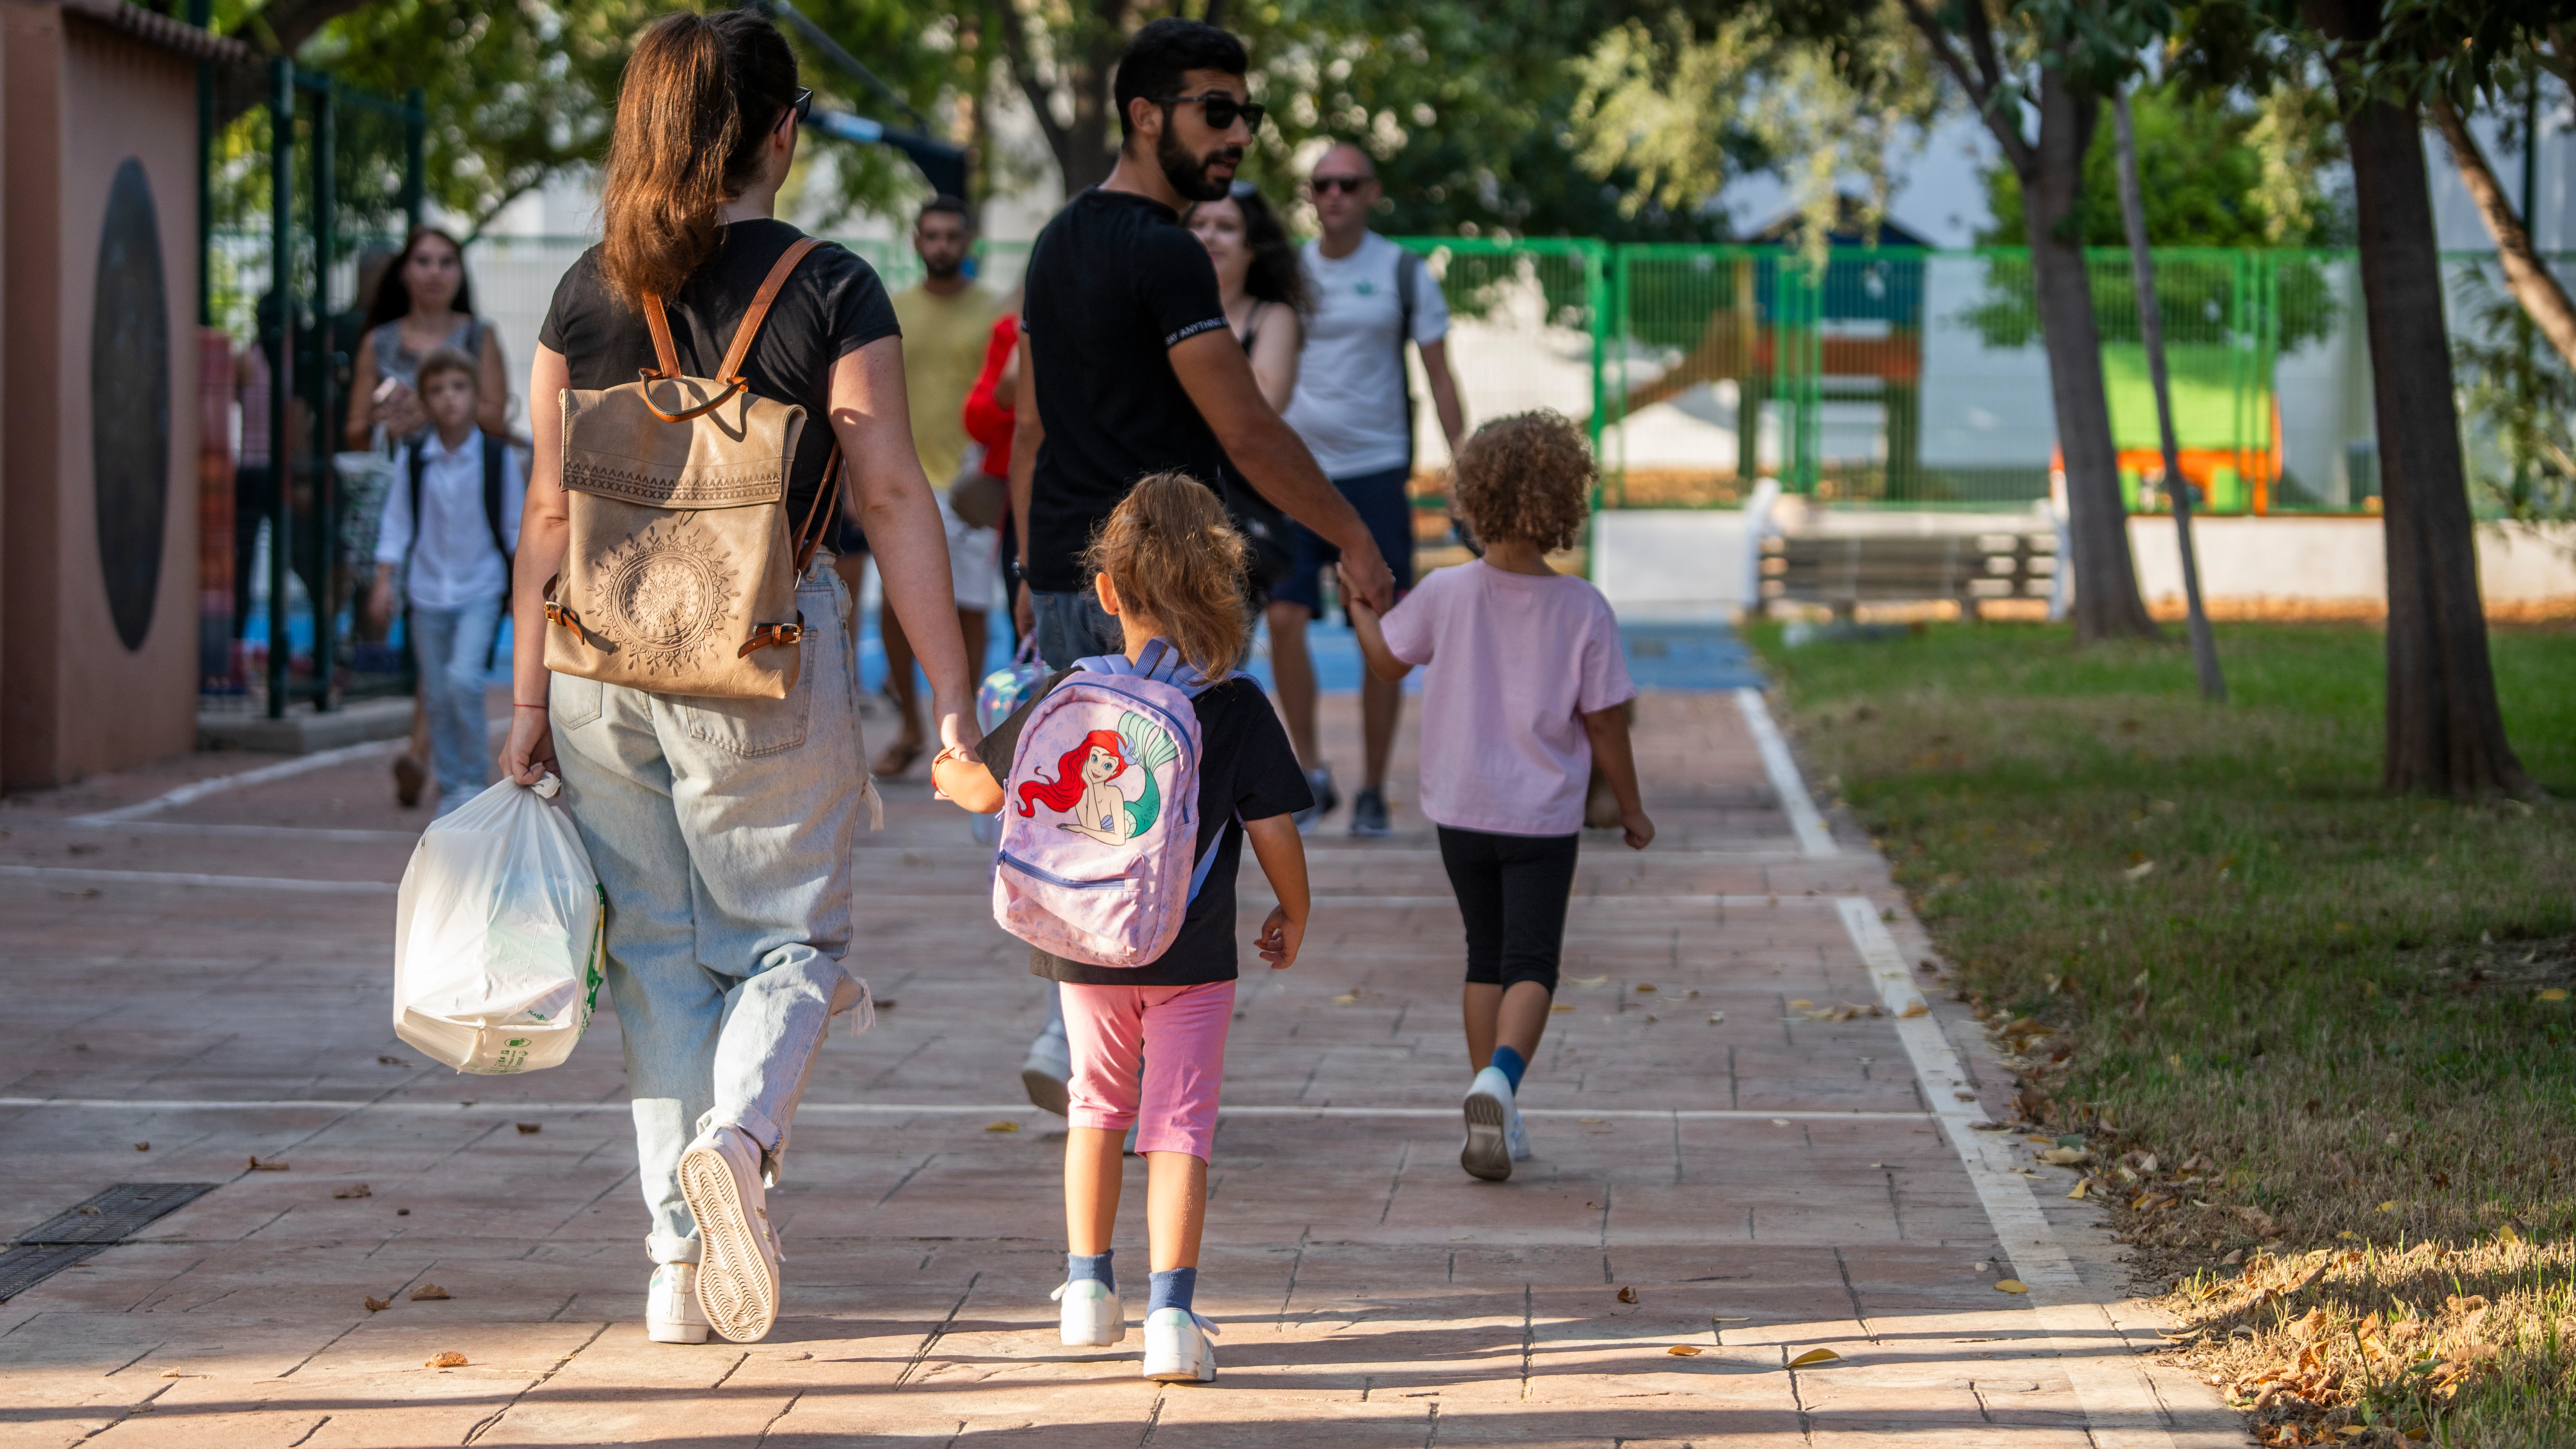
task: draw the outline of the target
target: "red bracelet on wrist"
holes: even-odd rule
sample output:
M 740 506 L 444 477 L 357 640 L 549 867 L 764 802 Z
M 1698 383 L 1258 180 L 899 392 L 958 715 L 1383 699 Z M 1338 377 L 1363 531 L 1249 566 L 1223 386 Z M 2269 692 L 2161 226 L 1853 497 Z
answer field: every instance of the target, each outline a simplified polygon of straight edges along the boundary
M 531 704 L 513 701 L 513 707 L 523 709 L 537 709 L 542 710 L 551 708 L 545 704 Z

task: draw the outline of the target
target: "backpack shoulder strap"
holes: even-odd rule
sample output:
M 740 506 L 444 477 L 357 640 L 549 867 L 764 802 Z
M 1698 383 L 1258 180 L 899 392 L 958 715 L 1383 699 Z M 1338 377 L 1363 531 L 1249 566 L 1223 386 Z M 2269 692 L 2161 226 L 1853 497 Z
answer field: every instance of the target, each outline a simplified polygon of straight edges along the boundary
M 1412 339 L 1418 283 L 1424 265 L 1421 256 L 1398 243 L 1398 292 L 1401 320 L 1398 341 L 1398 354 Z
M 478 433 L 482 454 L 482 501 L 485 520 L 496 549 L 507 562 L 513 557 L 502 525 L 503 493 L 505 485 L 504 466 L 508 445 L 505 440 L 487 433 Z
M 717 380 L 738 385 L 742 383 L 740 370 L 770 307 L 797 265 L 811 252 L 822 244 L 818 238 L 802 237 L 785 251 L 767 274 L 747 310 L 718 369 Z
M 407 499 L 409 504 L 412 533 L 412 539 L 407 553 L 416 552 L 423 529 L 422 496 L 425 460 L 422 444 L 418 439 L 407 445 L 406 458 Z

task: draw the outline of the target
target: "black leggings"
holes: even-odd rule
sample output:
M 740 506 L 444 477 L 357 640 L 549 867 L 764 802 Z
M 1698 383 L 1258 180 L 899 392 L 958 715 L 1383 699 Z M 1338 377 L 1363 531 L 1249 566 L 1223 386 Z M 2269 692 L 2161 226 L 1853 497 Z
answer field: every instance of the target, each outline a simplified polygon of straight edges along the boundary
M 1555 992 L 1569 897 L 1578 860 L 1579 836 L 1526 836 L 1497 834 L 1439 826 L 1438 835 L 1442 857 L 1464 919 L 1467 950 L 1466 982 L 1506 987 L 1527 980 Z

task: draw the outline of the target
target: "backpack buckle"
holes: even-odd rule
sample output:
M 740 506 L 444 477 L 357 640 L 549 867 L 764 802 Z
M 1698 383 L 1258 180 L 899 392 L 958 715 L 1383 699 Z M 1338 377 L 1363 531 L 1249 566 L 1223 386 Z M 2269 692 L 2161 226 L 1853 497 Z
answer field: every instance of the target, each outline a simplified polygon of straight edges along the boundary
M 757 650 L 770 647 L 788 647 L 800 644 L 809 632 L 803 623 L 801 610 L 794 624 L 771 623 L 756 625 L 737 653 L 737 658 L 746 658 Z
M 568 628 L 579 642 L 594 649 L 608 650 L 612 647 L 585 628 L 577 612 L 569 606 L 549 598 L 544 604 L 544 615 L 551 622 Z

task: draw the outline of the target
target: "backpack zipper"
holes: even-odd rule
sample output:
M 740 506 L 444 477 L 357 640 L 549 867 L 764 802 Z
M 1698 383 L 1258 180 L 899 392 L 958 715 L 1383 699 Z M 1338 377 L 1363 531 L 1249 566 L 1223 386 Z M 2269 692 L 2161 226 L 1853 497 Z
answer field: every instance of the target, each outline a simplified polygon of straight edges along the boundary
M 1082 889 L 1113 889 L 1127 887 L 1133 883 L 1132 878 L 1124 876 L 1103 880 L 1079 880 L 1061 876 L 1033 865 L 1005 851 L 997 856 L 999 861 L 1035 878 L 1063 887 Z

